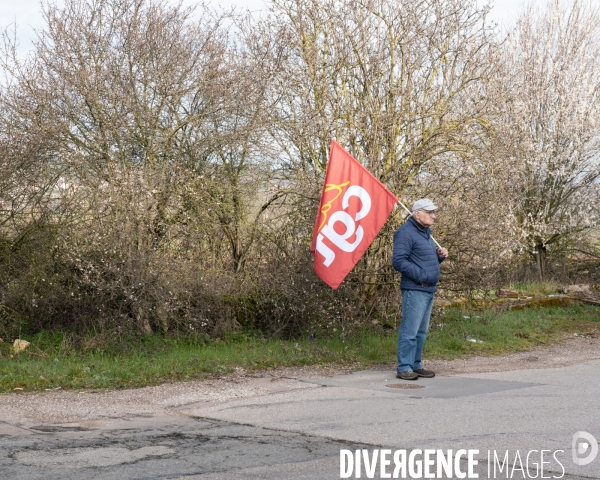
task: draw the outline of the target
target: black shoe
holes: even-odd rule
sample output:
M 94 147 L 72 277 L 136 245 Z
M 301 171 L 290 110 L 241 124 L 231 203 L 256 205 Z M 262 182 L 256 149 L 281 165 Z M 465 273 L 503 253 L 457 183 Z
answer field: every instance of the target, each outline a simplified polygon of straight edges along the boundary
M 403 372 L 398 372 L 395 377 L 404 380 L 418 380 L 419 375 L 416 373 L 412 371 L 401 371 Z
M 414 370 L 414 373 L 418 375 L 420 377 L 428 378 L 432 378 L 435 377 L 435 373 L 433 371 L 424 369 L 416 369 L 418 370 Z

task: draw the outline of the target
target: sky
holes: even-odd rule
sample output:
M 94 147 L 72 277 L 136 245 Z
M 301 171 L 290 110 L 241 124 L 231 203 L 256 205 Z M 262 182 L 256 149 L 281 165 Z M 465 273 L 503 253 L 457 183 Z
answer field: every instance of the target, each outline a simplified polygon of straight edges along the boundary
M 0 27 L 4 28 L 15 21 L 17 25 L 17 33 L 20 43 L 19 53 L 25 54 L 31 47 L 31 41 L 34 37 L 34 29 L 43 27 L 43 19 L 41 14 L 40 0 L 0 0 Z M 490 19 L 504 25 L 514 19 L 515 13 L 521 9 L 524 0 L 495 0 Z M 224 7 L 236 6 L 253 11 L 263 9 L 263 0 L 209 0 L 212 4 Z M 199 0 L 183 0 L 184 5 L 192 5 Z M 60 4 L 64 0 L 55 0 Z

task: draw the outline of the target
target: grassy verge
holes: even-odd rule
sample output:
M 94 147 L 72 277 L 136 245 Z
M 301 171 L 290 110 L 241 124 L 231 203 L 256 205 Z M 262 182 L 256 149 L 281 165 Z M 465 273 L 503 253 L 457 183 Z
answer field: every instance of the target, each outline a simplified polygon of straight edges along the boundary
M 529 349 L 533 347 L 558 342 L 567 335 L 597 335 L 600 331 L 600 308 L 586 305 L 573 304 L 566 308 L 534 308 L 517 311 L 498 312 L 489 310 L 480 312 L 450 311 L 442 318 L 438 320 L 431 330 L 426 343 L 426 353 L 428 358 L 437 358 L 452 359 L 458 356 L 475 354 L 482 355 L 497 355 Z
M 130 388 L 156 384 L 167 381 L 184 381 L 229 373 L 239 366 L 249 370 L 261 370 L 279 366 L 294 366 L 328 364 L 364 366 L 395 362 L 396 332 L 379 329 L 366 329 L 347 336 L 320 337 L 314 340 L 282 341 L 245 334 L 232 335 L 223 340 L 206 341 L 202 339 L 178 338 L 167 338 L 156 336 L 136 337 L 94 346 L 93 339 L 75 346 L 63 335 L 39 335 L 28 339 L 31 343 L 30 349 L 14 355 L 9 343 L 0 343 L 0 392 L 5 393 L 20 389 L 26 391 L 52 389 L 79 389 Z M 537 345 L 555 342 L 567 335 L 592 333 L 600 330 L 600 308 L 575 304 L 567 308 L 532 309 L 512 312 L 481 311 L 477 312 L 449 311 L 434 320 L 426 346 L 426 359 L 441 358 L 449 359 L 472 354 L 493 355 L 527 349 Z

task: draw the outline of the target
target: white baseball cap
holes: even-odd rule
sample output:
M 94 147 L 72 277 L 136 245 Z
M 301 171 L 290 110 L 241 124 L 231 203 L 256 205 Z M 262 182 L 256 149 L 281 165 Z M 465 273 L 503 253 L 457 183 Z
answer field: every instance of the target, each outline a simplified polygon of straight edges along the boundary
M 412 211 L 413 213 L 418 210 L 422 210 L 429 211 L 437 210 L 438 208 L 430 199 L 424 198 L 416 201 L 412 206 Z

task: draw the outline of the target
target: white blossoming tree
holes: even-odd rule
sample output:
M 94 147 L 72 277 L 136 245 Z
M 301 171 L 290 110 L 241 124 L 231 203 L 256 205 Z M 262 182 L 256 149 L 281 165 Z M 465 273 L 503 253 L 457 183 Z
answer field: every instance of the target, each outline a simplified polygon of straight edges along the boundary
M 600 99 L 597 94 L 600 83 L 600 15 L 598 9 L 580 0 L 569 2 L 551 0 L 543 11 L 537 11 L 531 4 L 518 19 L 504 46 L 503 70 L 498 80 L 498 110 L 495 120 L 496 136 L 492 144 L 496 166 L 501 161 L 514 220 L 514 231 L 523 247 L 535 253 L 543 279 L 547 249 L 559 250 L 597 224 L 597 210 L 594 211 L 596 183 L 600 177 Z

